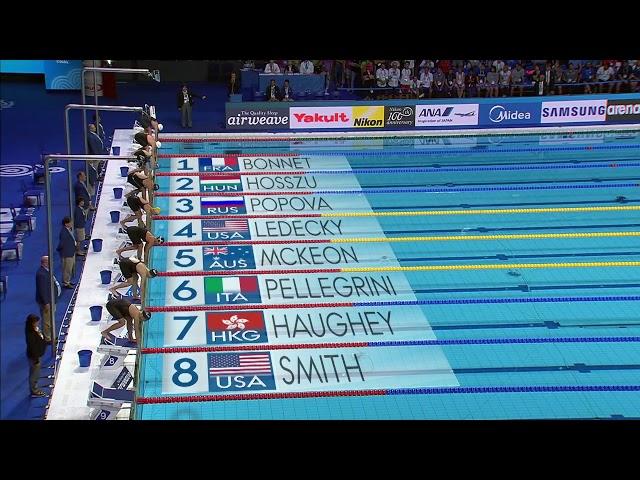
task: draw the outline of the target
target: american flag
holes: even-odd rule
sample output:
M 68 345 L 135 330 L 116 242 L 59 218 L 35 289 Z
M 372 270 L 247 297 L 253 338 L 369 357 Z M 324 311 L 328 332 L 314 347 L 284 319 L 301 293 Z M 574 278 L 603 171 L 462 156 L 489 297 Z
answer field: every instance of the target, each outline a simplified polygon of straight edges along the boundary
M 219 247 L 216 246 L 212 247 L 205 247 L 204 250 L 204 255 L 227 255 L 228 253 L 228 247 Z
M 270 359 L 269 353 L 245 353 L 241 354 L 233 353 L 211 353 L 209 360 L 209 369 L 210 375 L 261 375 L 272 374 Z
M 218 232 L 241 231 L 249 231 L 248 222 L 246 219 L 232 219 L 230 220 L 209 220 L 203 221 L 203 232 Z

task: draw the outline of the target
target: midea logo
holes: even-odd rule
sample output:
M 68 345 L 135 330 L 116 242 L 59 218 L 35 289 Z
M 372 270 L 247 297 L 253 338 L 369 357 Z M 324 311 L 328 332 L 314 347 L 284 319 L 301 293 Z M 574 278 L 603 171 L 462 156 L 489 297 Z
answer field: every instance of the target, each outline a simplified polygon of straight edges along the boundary
M 531 115 L 529 112 L 509 111 L 504 107 L 500 105 L 495 105 L 497 106 L 492 107 L 489 113 L 489 118 L 492 122 L 496 123 L 500 123 L 504 120 L 531 120 Z

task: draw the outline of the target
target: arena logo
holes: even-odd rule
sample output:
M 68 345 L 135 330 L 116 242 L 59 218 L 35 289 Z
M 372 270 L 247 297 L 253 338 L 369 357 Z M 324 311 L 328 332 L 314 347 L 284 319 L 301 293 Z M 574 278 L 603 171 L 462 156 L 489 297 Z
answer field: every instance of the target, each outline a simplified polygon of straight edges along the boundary
M 389 126 L 397 125 L 408 126 L 415 126 L 415 107 L 411 106 L 387 106 L 386 109 L 386 125 Z
M 458 104 L 454 105 L 419 105 L 416 107 L 415 120 L 415 126 L 446 126 L 469 125 L 478 125 L 478 119 L 479 104 Z
M 541 123 L 569 123 L 592 122 L 602 122 L 606 120 L 607 106 L 607 99 L 599 100 L 570 101 L 548 102 L 542 102 Z
M 264 109 L 240 109 L 233 107 L 227 107 L 226 127 L 230 129 L 263 129 L 267 128 L 274 129 L 287 129 L 289 124 L 288 108 L 283 107 Z
M 640 100 L 609 100 L 607 107 L 607 121 L 617 121 L 628 122 L 640 120 Z

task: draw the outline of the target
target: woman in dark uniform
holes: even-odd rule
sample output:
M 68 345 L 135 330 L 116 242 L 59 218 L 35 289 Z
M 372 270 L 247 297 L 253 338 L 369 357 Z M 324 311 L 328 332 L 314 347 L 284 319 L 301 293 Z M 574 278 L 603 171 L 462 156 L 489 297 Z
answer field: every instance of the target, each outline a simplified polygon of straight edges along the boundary
M 148 269 L 146 265 L 134 256 L 127 258 L 121 258 L 119 261 L 120 270 L 125 279 L 125 281 L 114 286 L 108 289 L 116 298 L 121 296 L 117 291 L 118 289 L 131 286 L 132 288 L 132 295 L 134 299 L 141 299 L 143 293 L 140 287 L 139 282 L 140 277 L 145 278 L 152 278 L 157 276 L 157 270 L 153 269 Z
M 156 237 L 149 231 L 146 228 L 131 226 L 126 228 L 126 232 L 132 242 L 131 246 L 124 247 L 116 250 L 116 254 L 121 255 L 122 252 L 132 250 L 137 250 L 137 258 L 148 260 L 149 251 L 153 245 L 164 243 L 164 238 L 160 236 Z M 142 256 L 143 250 L 143 242 L 145 242 L 144 249 L 144 257 Z
M 40 373 L 41 366 L 40 359 L 44 353 L 48 342 L 46 342 L 43 335 L 38 328 L 40 318 L 34 314 L 29 314 L 26 320 L 25 330 L 27 347 L 26 353 L 29 360 L 30 369 L 29 370 L 29 381 L 31 397 L 45 397 L 46 393 L 41 390 L 37 387 L 37 383 Z
M 131 342 L 137 343 L 141 335 L 140 325 L 142 320 L 147 320 L 151 317 L 150 313 L 144 310 L 140 310 L 129 301 L 122 299 L 110 299 L 106 305 L 106 309 L 117 323 L 100 332 L 106 338 L 110 337 L 109 333 L 122 327 L 126 324 L 128 337 Z M 132 334 L 135 327 L 136 339 L 134 339 Z
M 147 215 L 160 214 L 160 209 L 151 205 L 144 197 L 139 197 L 134 193 L 127 195 L 127 200 L 126 202 L 133 212 L 133 214 L 129 215 L 120 222 L 123 229 L 127 229 L 126 224 L 132 220 L 137 218 L 139 227 L 145 228 L 146 226 L 142 219 L 142 210 L 144 210 Z

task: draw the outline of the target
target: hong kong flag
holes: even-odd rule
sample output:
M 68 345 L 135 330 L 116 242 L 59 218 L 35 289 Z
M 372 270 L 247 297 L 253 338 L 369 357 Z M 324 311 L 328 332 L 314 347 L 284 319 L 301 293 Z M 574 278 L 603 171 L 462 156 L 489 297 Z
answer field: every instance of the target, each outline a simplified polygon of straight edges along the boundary
M 206 314 L 207 334 L 207 340 L 208 344 L 226 344 L 249 343 L 264 343 L 268 341 L 263 313 L 259 311 L 227 311 L 223 312 L 209 312 Z

